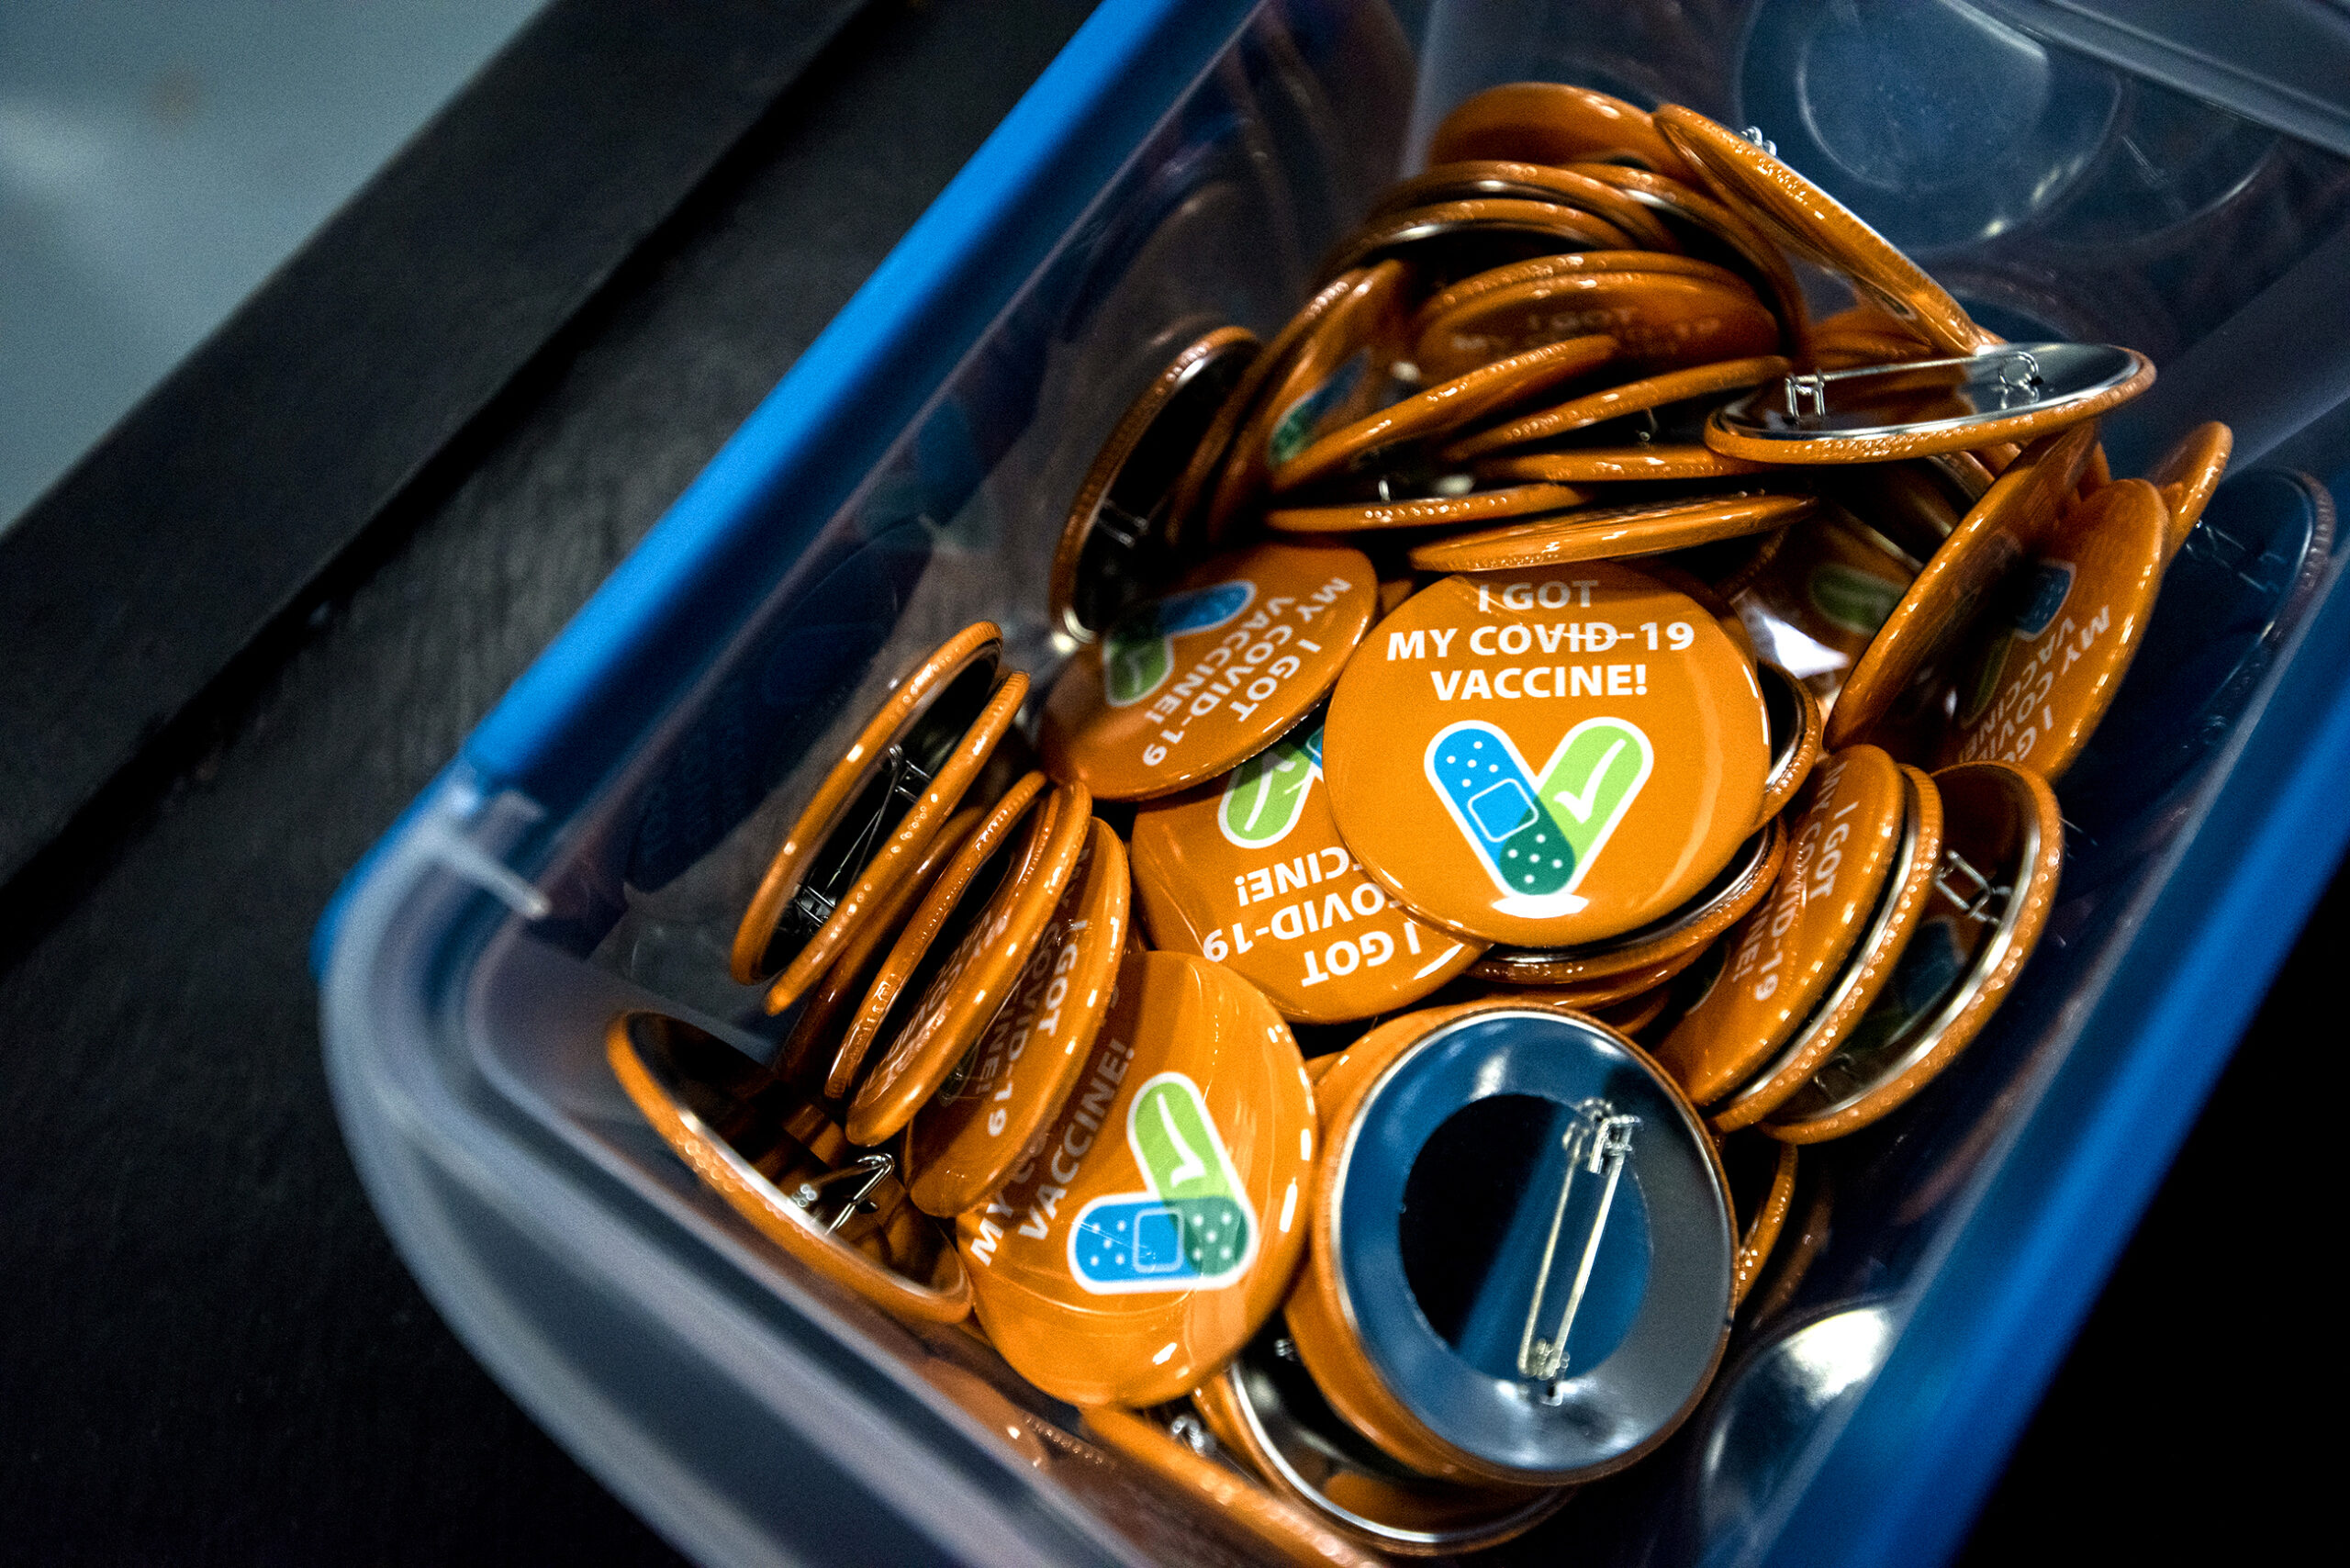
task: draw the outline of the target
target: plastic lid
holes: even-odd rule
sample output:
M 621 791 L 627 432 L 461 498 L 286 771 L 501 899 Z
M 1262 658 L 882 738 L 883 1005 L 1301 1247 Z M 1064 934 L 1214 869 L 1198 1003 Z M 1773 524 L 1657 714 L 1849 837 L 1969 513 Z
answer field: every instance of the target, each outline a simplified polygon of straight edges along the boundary
M 1094 653 L 1080 654 L 1065 668 L 1046 699 L 1039 743 L 1046 766 L 1057 778 L 1080 780 L 1103 800 L 1147 799 L 1216 777 L 1260 750 L 1300 722 L 1326 693 L 1373 617 L 1377 577 L 1367 557 L 1347 547 L 1268 543 L 1204 563 L 1166 594 L 1129 610 Z
M 1662 1441 L 1696 1402 L 1727 1339 L 1736 1253 L 1725 1178 L 1709 1138 L 1670 1081 L 1630 1043 L 1578 1014 L 1501 1004 L 1422 1015 L 1423 1030 L 1394 1028 L 1365 1060 L 1333 1069 L 1322 1086 L 1331 1134 L 1316 1195 L 1307 1269 L 1286 1314 L 1293 1339 L 1312 1379 L 1345 1419 L 1397 1462 L 1427 1474 L 1530 1484 L 1572 1483 L 1620 1468 Z
M 1251 985 L 1220 966 L 1186 955 L 1152 951 L 1124 964 L 1115 998 L 1072 1095 L 1046 1127 L 1037 1152 L 990 1201 L 957 1219 L 957 1242 L 972 1274 L 979 1321 L 1012 1367 L 1049 1394 L 1082 1405 L 1150 1406 L 1188 1392 L 1247 1343 L 1285 1295 L 1303 1247 L 1315 1145 L 1313 1105 L 1301 1059 L 1287 1027 Z
M 1770 760 L 1767 718 L 1751 665 L 1715 618 L 1688 596 L 1620 565 L 1595 563 L 1495 578 L 1452 577 L 1433 585 L 1391 613 L 1337 683 L 1326 727 L 1324 761 L 1338 830 L 1366 868 L 1408 907 L 1449 929 L 1521 946 L 1564 947 L 1619 935 L 1675 908 L 1725 867 L 1753 826 Z
M 1330 1024 L 1368 1017 L 1408 1004 L 1433 991 L 1474 961 L 1485 945 L 1416 921 L 1364 873 L 1339 836 L 1322 774 L 1323 726 L 1312 721 L 1213 784 L 1145 806 L 1136 815 L 1131 834 L 1135 870 L 1144 914 L 1158 946 L 1203 954 L 1252 980 L 1287 1018 Z

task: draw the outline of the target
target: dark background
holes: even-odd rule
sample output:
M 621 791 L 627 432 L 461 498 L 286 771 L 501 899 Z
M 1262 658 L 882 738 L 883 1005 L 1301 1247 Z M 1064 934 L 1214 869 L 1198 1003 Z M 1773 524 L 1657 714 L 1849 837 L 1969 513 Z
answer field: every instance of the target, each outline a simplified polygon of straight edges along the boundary
M 413 461 L 352 505 L 353 521 L 169 711 L 137 719 L 132 761 L 6 883 L 0 922 L 0 1556 L 37 1562 L 676 1561 L 493 1385 L 424 1303 L 377 1225 L 343 1152 L 325 1091 L 307 941 L 344 873 L 795 358 L 1015 99 L 1090 7 L 1077 0 L 802 6 L 805 36 L 746 35 L 732 77 L 744 121 L 645 130 L 708 149 L 645 176 L 633 211 L 667 217 L 551 238 L 577 298 L 543 325 L 502 324 L 513 363 L 438 393 L 446 429 L 415 420 Z M 2318 1003 L 2344 926 L 2338 882 L 2297 950 L 2061 1372 L 1967 1547 L 1970 1562 L 2150 1553 L 2224 1526 L 2239 1553 L 2283 1543 L 2305 1495 L 2273 1434 L 2302 1426 L 2317 1394 L 2313 1229 L 2323 1245 L 2308 1073 L 2341 1036 Z

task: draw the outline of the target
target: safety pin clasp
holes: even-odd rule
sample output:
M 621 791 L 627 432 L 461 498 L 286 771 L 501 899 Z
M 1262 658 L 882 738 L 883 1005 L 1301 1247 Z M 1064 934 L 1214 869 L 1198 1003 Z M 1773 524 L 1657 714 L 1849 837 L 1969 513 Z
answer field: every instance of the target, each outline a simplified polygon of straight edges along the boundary
M 1543 1402 L 1553 1406 L 1563 1402 L 1567 1341 L 1583 1303 L 1639 1118 L 1617 1113 L 1609 1102 L 1596 1097 L 1579 1103 L 1561 1140 L 1566 1161 L 1516 1357 L 1519 1374 L 1536 1386 Z M 1588 1230 L 1579 1242 L 1575 1271 L 1555 1327 L 1546 1331 L 1542 1325 L 1544 1305 L 1560 1248 L 1568 1204 L 1579 1174 L 1597 1178 L 1602 1183 Z
M 1945 848 L 1934 879 L 1936 890 L 1957 907 L 1965 918 L 1984 924 L 1998 921 L 2013 891 L 2011 886 L 1995 884 L 1953 848 Z M 1966 891 L 1953 884 L 1954 877 L 1966 885 Z
M 845 1184 L 849 1190 L 840 1199 L 840 1207 L 823 1226 L 828 1234 L 836 1233 L 855 1217 L 878 1212 L 878 1204 L 870 1197 L 875 1189 L 894 1172 L 895 1158 L 888 1152 L 873 1152 L 829 1172 L 802 1182 L 789 1195 L 790 1203 L 822 1219 L 816 1206 L 832 1195 L 830 1190 Z
M 1975 366 L 1996 361 L 1998 371 L 1996 386 L 2000 409 L 2036 402 L 2048 390 L 2040 362 L 2027 348 L 2008 345 L 1986 349 L 1978 354 L 1905 361 L 1847 367 L 1840 370 L 1798 372 L 1784 377 L 1783 394 L 1787 418 L 1797 420 L 1821 420 L 1830 415 L 1828 387 L 1830 383 Z

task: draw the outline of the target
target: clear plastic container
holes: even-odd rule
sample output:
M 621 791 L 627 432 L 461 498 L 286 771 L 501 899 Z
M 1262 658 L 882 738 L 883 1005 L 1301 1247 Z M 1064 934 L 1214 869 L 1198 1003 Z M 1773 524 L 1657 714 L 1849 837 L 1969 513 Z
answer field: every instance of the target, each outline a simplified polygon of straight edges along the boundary
M 1226 319 L 1268 334 L 1305 294 L 1315 261 L 1470 91 L 1541 76 L 1761 125 L 1788 156 L 1918 253 L 1997 331 L 2124 342 L 2154 354 L 2162 381 L 2107 430 L 2117 471 L 2133 472 L 2203 418 L 2234 424 L 2240 473 L 2279 448 L 2337 487 L 2349 475 L 2350 309 L 2342 297 L 2350 165 L 2249 117 L 2022 35 L 1963 6 L 1382 4 L 1377 0 L 1110 0 L 800 364 L 354 874 L 319 932 L 329 1068 L 347 1140 L 384 1222 L 437 1307 L 506 1388 L 618 1495 L 701 1562 L 1248 1562 L 1214 1518 L 1081 1441 L 1073 1412 L 1029 1390 L 972 1336 L 906 1327 L 800 1271 L 694 1182 L 626 1102 L 603 1063 L 602 1025 L 621 1007 L 661 1005 L 764 1055 L 775 1027 L 725 975 L 725 943 L 761 860 L 845 734 L 905 663 L 978 615 L 1005 625 L 1010 662 L 1047 678 L 1058 662 L 1039 586 L 1070 492 L 1118 412 L 1175 345 Z M 2065 803 L 2083 834 L 2051 932 L 2020 991 L 1960 1064 L 1897 1117 L 1810 1160 L 1789 1242 L 1808 1267 L 1770 1278 L 1710 1402 L 1668 1448 L 1491 1560 L 1928 1562 L 1955 1545 L 2350 833 L 2350 599 L 2309 534 L 2324 492 L 2271 476 L 2214 505 L 2232 534 L 2195 567 L 2226 613 L 2165 599 L 2165 669 L 2219 660 L 2185 696 L 2141 692 L 2130 752 Z

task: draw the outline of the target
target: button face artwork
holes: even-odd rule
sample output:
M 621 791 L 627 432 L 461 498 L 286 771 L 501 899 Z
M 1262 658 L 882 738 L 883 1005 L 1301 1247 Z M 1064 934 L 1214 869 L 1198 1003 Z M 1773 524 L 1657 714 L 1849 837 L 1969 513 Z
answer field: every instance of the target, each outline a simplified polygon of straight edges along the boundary
M 1312 722 L 1212 785 L 1146 805 L 1136 815 L 1132 841 L 1139 899 L 1152 938 L 1161 946 L 1203 954 L 1250 979 L 1289 1019 L 1325 1024 L 1371 1016 L 1428 995 L 1476 960 L 1484 945 L 1416 920 L 1362 871 L 1338 834 L 1323 775 L 1324 728 Z
M 1039 747 L 1055 776 L 1081 781 L 1104 800 L 1148 799 L 1218 776 L 1293 727 L 1322 699 L 1370 625 L 1376 605 L 1377 576 L 1364 554 L 1344 547 L 1265 544 L 1203 565 L 1174 591 L 1135 607 L 1112 628 L 1094 655 L 1073 657 L 1046 699 Z
M 1976 627 L 1975 648 L 1959 661 L 1953 711 L 1934 757 L 1938 765 L 1994 759 L 2028 765 L 2051 782 L 2062 777 L 2118 694 L 2151 615 L 2169 549 L 2171 521 L 2160 493 L 2144 480 L 2116 480 L 2066 511 L 2031 558 L 2014 569 L 2002 598 Z
M 1001 1191 L 957 1220 L 957 1244 L 975 1282 L 980 1321 L 1005 1359 L 1038 1386 L 1073 1403 L 1147 1406 L 1186 1392 L 1238 1350 L 1279 1304 L 1304 1242 L 1302 1217 L 1314 1153 L 1313 1103 L 1296 1048 L 1280 1017 L 1245 980 L 1205 959 L 1156 951 L 1129 959 L 1119 973 L 1118 995 L 1069 1100 Z
M 1337 685 L 1325 731 L 1324 760 L 1338 829 L 1368 871 L 1408 908 L 1453 931 L 1523 946 L 1560 946 L 1617 935 L 1673 907 L 1725 865 L 1753 819 L 1770 763 L 1767 722 L 1752 667 L 1711 616 L 1688 598 L 1621 566 L 1596 563 L 1506 578 L 1453 577 L 1431 586 L 1388 617 Z
M 1182 270 L 1197 229 L 1095 232 L 1030 305 L 1065 314 L 1044 363 L 983 366 L 1030 400 L 1013 424 L 925 422 L 912 469 L 969 504 L 914 520 L 925 576 L 890 590 L 911 652 L 848 741 L 773 736 L 761 755 L 809 759 L 732 820 L 752 825 L 665 876 L 592 957 L 650 999 L 607 1018 L 602 1061 L 642 1119 L 584 1116 L 610 1167 L 690 1236 L 724 1236 L 722 1262 L 854 1295 L 906 1322 L 951 1394 L 1010 1433 L 1021 1461 L 1142 1473 L 1237 1549 L 1315 1565 L 1466 1554 L 1527 1535 L 1528 1561 L 1581 1551 L 1572 1492 L 1653 1454 L 1707 1399 L 1734 1326 L 1762 1345 L 1820 1282 L 1839 1182 L 1913 1203 L 1899 1160 L 1967 1160 L 1993 1144 L 2025 1039 L 1977 1046 L 2031 960 L 2126 907 L 2101 901 L 2197 820 L 2200 779 L 2329 578 L 2333 501 L 2317 479 L 2272 468 L 2223 483 L 2232 432 L 2191 429 L 2142 476 L 2115 470 L 2098 422 L 2154 379 L 2136 348 L 2061 341 L 2056 320 L 2141 319 L 2044 309 L 2002 254 L 1954 281 L 2013 342 L 1750 132 L 1562 83 L 1503 83 L 1434 118 L 1427 164 L 1382 191 L 1322 191 L 1262 147 L 1206 186 L 1222 202 L 1260 179 L 1261 275 Z M 1246 82 L 1335 134 L 1362 107 L 1291 100 L 1282 73 Z M 1315 256 L 1335 196 L 1362 218 Z M 1797 1151 L 1885 1125 L 1844 1156 Z

